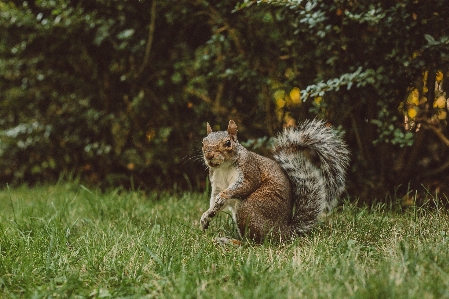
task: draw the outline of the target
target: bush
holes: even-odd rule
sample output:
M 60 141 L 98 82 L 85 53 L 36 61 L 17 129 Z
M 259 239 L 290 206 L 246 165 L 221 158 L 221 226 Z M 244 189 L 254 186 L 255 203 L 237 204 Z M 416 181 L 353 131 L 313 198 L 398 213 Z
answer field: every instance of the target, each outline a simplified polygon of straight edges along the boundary
M 353 153 L 349 188 L 354 193 L 375 192 L 383 193 L 401 184 L 444 181 L 449 165 L 443 162 L 448 150 L 445 113 L 447 104 L 433 107 L 434 98 L 446 97 L 448 66 L 449 38 L 445 19 L 449 9 L 445 1 L 387 1 L 337 2 L 328 0 L 302 1 L 157 1 L 98 1 L 80 2 L 43 0 L 34 2 L 12 1 L 0 4 L 0 104 L 0 179 L 10 183 L 55 181 L 64 173 L 73 173 L 94 184 L 136 186 L 144 188 L 205 188 L 204 165 L 195 162 L 207 120 L 217 129 L 231 118 L 238 123 L 240 140 L 272 136 L 283 127 L 306 118 L 319 117 L 342 129 Z M 405 121 L 410 132 L 401 125 Z

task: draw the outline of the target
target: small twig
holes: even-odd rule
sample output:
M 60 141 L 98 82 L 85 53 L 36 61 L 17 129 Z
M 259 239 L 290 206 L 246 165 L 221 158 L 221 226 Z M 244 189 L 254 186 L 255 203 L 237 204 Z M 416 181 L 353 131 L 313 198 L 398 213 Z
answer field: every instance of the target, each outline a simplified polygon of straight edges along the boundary
M 440 128 L 433 124 L 428 121 L 422 120 L 421 123 L 425 129 L 429 129 L 445 144 L 448 148 L 449 146 L 449 138 L 446 137 L 443 133 Z
M 207 11 L 202 11 L 195 14 L 198 15 L 203 14 L 210 17 L 210 23 L 214 25 L 218 25 L 221 21 L 223 24 L 223 26 L 215 30 L 215 33 L 220 33 L 224 31 L 228 32 L 229 36 L 234 43 L 240 55 L 244 55 L 245 53 L 244 47 L 243 47 L 239 38 L 239 33 L 236 29 L 232 28 L 226 19 L 215 9 L 211 6 L 209 6 Z M 197 5 L 199 4 L 198 2 Z
M 148 63 L 152 45 L 154 34 L 155 27 L 156 11 L 156 2 L 157 1 L 153 0 L 152 3 L 150 15 L 151 19 L 150 20 L 148 37 L 146 47 L 145 49 L 143 62 L 138 72 L 137 76 L 139 76 L 143 71 Z
M 209 96 L 205 93 L 193 88 L 185 88 L 184 90 L 188 93 L 192 94 L 192 95 L 196 96 L 202 100 L 206 103 L 210 105 L 213 105 L 213 102 Z
M 206 103 L 211 107 L 215 114 L 220 114 L 227 113 L 227 109 L 219 105 L 223 90 L 220 91 L 221 88 L 225 88 L 220 85 L 214 102 L 206 93 L 194 88 L 185 88 L 184 91 L 192 95 L 196 96 L 202 100 Z
M 268 132 L 270 136 L 274 136 L 273 127 L 274 127 L 273 122 L 271 110 L 271 100 L 269 90 L 267 85 L 263 85 L 262 89 L 263 91 L 263 98 L 265 106 L 265 114 L 268 131 Z
M 218 111 L 220 110 L 221 104 L 221 99 L 223 95 L 224 89 L 224 84 L 223 82 L 218 85 L 217 91 L 214 102 L 215 110 Z
M 359 132 L 357 122 L 353 113 L 351 112 L 349 115 L 354 132 L 355 138 L 358 146 L 360 150 L 360 153 L 362 160 L 367 160 L 367 156 L 365 152 L 365 149 L 363 145 L 362 139 Z
M 418 177 L 420 178 L 424 178 L 433 176 L 438 174 L 448 169 L 449 167 L 449 161 L 448 161 L 439 167 L 435 169 L 429 171 L 425 173 Z

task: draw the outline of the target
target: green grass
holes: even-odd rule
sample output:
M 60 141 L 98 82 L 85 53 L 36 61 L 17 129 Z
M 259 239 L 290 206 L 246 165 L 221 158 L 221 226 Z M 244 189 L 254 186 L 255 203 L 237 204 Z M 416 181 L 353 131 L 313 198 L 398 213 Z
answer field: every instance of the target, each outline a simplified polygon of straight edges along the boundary
M 440 209 L 411 207 L 401 212 L 386 205 L 363 208 L 347 203 L 328 216 L 314 232 L 289 243 L 281 245 L 244 243 L 241 247 L 221 246 L 213 241 L 216 236 L 232 235 L 233 226 L 228 215 L 222 213 L 215 218 L 206 234 L 199 229 L 199 218 L 208 205 L 207 195 L 187 193 L 179 195 L 136 192 L 117 190 L 101 193 L 73 184 L 63 184 L 54 186 L 0 190 L 0 298 L 259 298 L 449 298 L 449 214 Z

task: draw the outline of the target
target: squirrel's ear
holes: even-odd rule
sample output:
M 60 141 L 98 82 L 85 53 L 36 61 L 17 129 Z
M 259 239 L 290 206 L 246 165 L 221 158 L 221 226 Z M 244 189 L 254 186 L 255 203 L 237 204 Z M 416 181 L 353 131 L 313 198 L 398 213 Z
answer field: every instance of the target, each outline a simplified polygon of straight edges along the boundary
M 207 125 L 207 135 L 208 135 L 212 132 L 212 128 L 210 126 L 208 122 Z
M 237 131 L 237 126 L 233 120 L 230 120 L 229 122 L 227 131 L 229 135 L 230 135 L 235 139 L 236 139 L 238 130 Z

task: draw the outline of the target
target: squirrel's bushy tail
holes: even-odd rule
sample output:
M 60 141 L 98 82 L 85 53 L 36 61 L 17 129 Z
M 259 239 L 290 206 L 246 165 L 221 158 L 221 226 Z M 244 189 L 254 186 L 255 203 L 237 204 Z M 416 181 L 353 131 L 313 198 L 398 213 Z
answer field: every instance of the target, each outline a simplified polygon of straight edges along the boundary
M 296 128 L 288 128 L 278 135 L 273 148 L 274 158 L 286 172 L 291 181 L 294 197 L 295 211 L 293 217 L 293 224 L 297 233 L 301 234 L 311 229 L 317 221 L 319 214 L 325 210 L 330 210 L 336 205 L 338 198 L 345 189 L 345 179 L 346 169 L 349 164 L 349 151 L 343 140 L 331 127 L 327 126 L 324 121 L 314 119 L 301 124 Z

